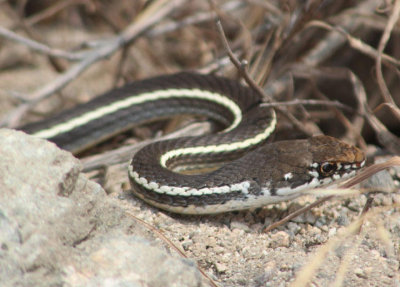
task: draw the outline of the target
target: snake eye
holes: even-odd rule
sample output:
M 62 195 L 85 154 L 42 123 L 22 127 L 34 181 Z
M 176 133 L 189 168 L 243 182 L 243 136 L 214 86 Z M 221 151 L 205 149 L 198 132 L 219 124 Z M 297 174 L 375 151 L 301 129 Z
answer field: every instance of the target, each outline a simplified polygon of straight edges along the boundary
M 337 167 L 337 165 L 336 163 L 326 162 L 322 164 L 321 163 L 320 169 L 320 173 L 324 176 L 328 176 L 332 174 L 336 171 Z

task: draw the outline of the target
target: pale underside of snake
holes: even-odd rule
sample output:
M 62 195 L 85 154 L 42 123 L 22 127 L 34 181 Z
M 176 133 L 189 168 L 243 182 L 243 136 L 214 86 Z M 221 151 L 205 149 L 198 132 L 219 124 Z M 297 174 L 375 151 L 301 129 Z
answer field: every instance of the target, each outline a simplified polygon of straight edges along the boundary
M 199 115 L 208 117 L 224 127 L 220 132 L 196 137 L 186 137 L 152 143 L 146 146 L 134 155 L 129 167 L 129 176 L 133 193 L 150 204 L 162 209 L 173 212 L 191 214 L 206 214 L 260 207 L 268 204 L 292 199 L 312 188 L 325 186 L 353 176 L 365 163 L 364 153 L 355 147 L 328 136 L 319 136 L 306 139 L 266 143 L 267 139 L 275 129 L 277 119 L 273 109 L 260 106 L 261 98 L 254 90 L 234 81 L 219 77 L 192 73 L 178 73 L 149 79 L 132 83 L 121 88 L 112 90 L 86 103 L 39 122 L 26 125 L 20 129 L 32 135 L 50 140 L 61 148 L 77 153 L 137 125 L 182 114 Z M 185 173 L 185 171 L 205 166 L 215 167 L 204 173 Z

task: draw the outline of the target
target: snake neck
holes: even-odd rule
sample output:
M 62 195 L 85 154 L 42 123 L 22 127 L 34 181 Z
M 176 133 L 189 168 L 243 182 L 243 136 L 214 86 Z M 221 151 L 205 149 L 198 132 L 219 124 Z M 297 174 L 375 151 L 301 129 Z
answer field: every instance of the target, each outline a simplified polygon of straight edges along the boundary
M 223 207 L 223 211 L 242 209 L 253 207 L 260 207 L 264 205 L 289 199 L 299 196 L 302 191 L 317 187 L 321 187 L 351 176 L 364 165 L 364 156 L 361 151 L 336 139 L 325 136 L 321 136 L 303 140 L 283 141 L 261 146 L 216 170 L 205 174 L 189 175 L 176 173 L 161 164 L 162 155 L 168 152 L 168 146 L 156 143 L 146 147 L 135 155 L 130 166 L 131 182 L 138 196 L 162 208 L 164 203 L 168 202 L 169 210 L 184 213 L 218 213 Z M 332 172 L 325 173 L 321 168 L 326 162 L 335 165 L 336 169 Z M 152 160 L 144 160 L 151 156 Z

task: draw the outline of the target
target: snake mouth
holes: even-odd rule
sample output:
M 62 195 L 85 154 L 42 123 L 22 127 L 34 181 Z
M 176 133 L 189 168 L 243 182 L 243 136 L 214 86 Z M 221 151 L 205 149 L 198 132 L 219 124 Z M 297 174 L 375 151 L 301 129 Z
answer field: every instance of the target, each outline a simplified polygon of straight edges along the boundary
M 292 172 L 284 174 L 284 181 L 290 184 L 279 187 L 274 187 L 271 191 L 270 187 L 263 190 L 270 192 L 272 196 L 283 198 L 287 198 L 299 196 L 305 191 L 316 188 L 323 188 L 340 183 L 356 175 L 356 174 L 365 164 L 365 160 L 358 162 L 342 162 L 338 163 L 334 162 L 314 163 L 309 166 L 307 172 L 309 176 L 307 180 L 299 184 L 299 182 L 295 185 L 292 183 L 296 181 Z M 323 168 L 325 163 L 329 163 L 333 169 L 328 171 L 323 172 Z

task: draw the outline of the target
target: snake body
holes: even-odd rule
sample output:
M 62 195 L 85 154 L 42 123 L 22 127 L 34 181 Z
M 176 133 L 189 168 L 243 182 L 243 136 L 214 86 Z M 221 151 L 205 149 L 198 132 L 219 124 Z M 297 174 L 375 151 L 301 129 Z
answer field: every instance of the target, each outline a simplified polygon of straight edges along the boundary
M 185 72 L 177 74 L 162 76 L 132 83 L 104 94 L 87 103 L 40 122 L 29 124 L 20 128 L 35 136 L 48 139 L 64 149 L 77 153 L 116 134 L 130 129 L 136 125 L 181 114 L 204 115 L 225 127 L 221 132 L 197 137 L 183 137 L 149 144 L 135 154 L 129 166 L 129 176 L 134 195 L 159 208 L 178 213 L 203 214 L 231 211 L 263 206 L 267 204 L 290 199 L 301 195 L 302 191 L 315 187 L 320 187 L 353 175 L 364 165 L 365 159 L 363 154 L 359 149 L 328 136 L 319 136 L 308 139 L 287 141 L 265 144 L 266 140 L 275 129 L 276 117 L 273 109 L 260 106 L 262 99 L 253 89 L 246 87 L 235 81 L 219 77 Z M 177 171 L 187 169 L 187 166 L 209 166 L 218 164 L 219 168 L 201 174 L 183 174 Z

